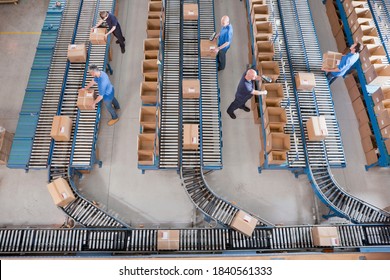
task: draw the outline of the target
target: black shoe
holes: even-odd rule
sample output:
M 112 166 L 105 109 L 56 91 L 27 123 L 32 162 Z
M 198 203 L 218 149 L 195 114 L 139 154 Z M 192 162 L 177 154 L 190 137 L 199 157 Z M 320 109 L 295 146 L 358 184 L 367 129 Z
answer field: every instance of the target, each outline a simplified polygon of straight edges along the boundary
M 122 54 L 126 53 L 125 52 L 125 47 L 122 47 L 121 50 Z
M 250 108 L 249 108 L 246 106 L 242 107 L 244 108 L 240 108 L 246 112 L 250 112 Z
M 231 113 L 227 112 L 232 119 L 236 119 L 236 114 L 235 116 L 234 112 Z

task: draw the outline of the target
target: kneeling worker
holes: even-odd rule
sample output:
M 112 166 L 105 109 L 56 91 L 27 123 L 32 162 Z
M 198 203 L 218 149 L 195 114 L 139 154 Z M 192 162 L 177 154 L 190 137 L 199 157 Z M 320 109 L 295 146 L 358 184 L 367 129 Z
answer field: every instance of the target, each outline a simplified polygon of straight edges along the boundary
M 120 120 L 116 112 L 120 107 L 118 102 L 114 95 L 114 88 L 109 79 L 107 74 L 99 69 L 96 65 L 89 65 L 89 73 L 93 78 L 84 89 L 88 89 L 97 83 L 98 87 L 99 95 L 91 106 L 91 108 L 95 108 L 95 105 L 103 99 L 103 101 L 112 118 L 108 123 L 109 127 L 113 125 Z

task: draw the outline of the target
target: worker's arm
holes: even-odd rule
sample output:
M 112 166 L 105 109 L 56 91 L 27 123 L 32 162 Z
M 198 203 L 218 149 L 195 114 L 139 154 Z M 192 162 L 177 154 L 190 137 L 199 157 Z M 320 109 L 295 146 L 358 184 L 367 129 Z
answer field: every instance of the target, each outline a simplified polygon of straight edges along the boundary
M 253 95 L 267 95 L 267 90 L 257 91 L 259 90 L 254 90 L 250 93 Z
M 117 26 L 113 26 L 105 35 L 105 36 L 107 40 L 107 36 L 115 31 L 116 27 Z
M 88 85 L 84 88 L 88 90 L 89 88 L 96 84 L 97 83 L 93 80 L 92 80 L 87 84 Z
M 101 19 L 100 19 L 97 24 L 93 27 L 92 28 L 92 29 L 97 28 L 105 21 Z
M 91 108 L 94 109 L 96 104 L 100 102 L 103 98 L 103 96 L 99 95 L 94 101 L 92 105 L 91 103 Z
M 217 40 L 219 38 L 220 34 L 220 32 L 216 34 L 214 38 L 214 40 Z
M 338 67 L 334 68 L 326 68 L 322 67 L 321 70 L 327 72 L 340 72 L 341 71 Z
M 226 47 L 231 43 L 229 42 L 225 42 L 225 43 L 221 45 L 221 46 L 216 48 L 215 50 L 214 48 L 214 52 L 218 53 L 220 50 Z

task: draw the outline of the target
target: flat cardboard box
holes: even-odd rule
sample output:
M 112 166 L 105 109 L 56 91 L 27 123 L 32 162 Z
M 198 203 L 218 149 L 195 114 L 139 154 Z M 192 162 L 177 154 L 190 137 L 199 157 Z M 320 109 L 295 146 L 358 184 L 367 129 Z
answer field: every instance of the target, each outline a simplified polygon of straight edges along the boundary
M 241 210 L 239 210 L 234 217 L 230 225 L 232 228 L 249 237 L 251 237 L 254 230 L 258 222 L 258 220 L 249 214 Z
M 279 65 L 277 61 L 261 61 L 259 65 L 259 74 L 267 76 L 271 78 L 274 83 L 278 78 L 280 74 L 280 72 Z
M 58 178 L 47 185 L 48 190 L 51 195 L 53 200 L 56 205 L 60 207 L 64 207 L 75 200 L 76 199 L 73 192 L 68 183 L 65 179 L 61 178 Z
M 361 140 L 364 152 L 366 153 L 373 149 L 377 148 L 375 137 L 371 135 L 372 136 L 368 136 L 362 139 Z
M 145 82 L 141 82 L 140 87 L 140 95 L 141 99 L 144 104 L 155 104 L 157 103 L 158 95 L 158 83 L 156 82 L 147 82 L 143 81 Z
M 198 5 L 196 4 L 184 4 L 183 7 L 183 16 L 184 20 L 198 20 Z
M 281 151 L 271 151 L 268 155 L 268 164 L 277 165 L 279 165 L 286 164 L 287 160 L 287 152 Z
M 337 68 L 340 63 L 342 56 L 342 54 L 337 52 L 327 51 L 329 52 L 324 53 L 323 56 L 323 62 L 322 67 L 328 69 L 332 69 Z
M 337 229 L 336 227 L 326 226 L 328 227 L 322 226 L 313 226 L 312 228 L 313 244 L 315 246 L 339 246 L 340 244 Z
M 370 126 L 370 123 L 369 122 L 362 124 L 359 128 L 360 137 L 363 138 L 364 138 L 370 135 L 373 135 L 372 130 Z
M 267 107 L 263 115 L 264 127 L 270 126 L 270 129 L 278 129 L 282 128 L 286 125 L 287 121 L 287 117 L 285 109 L 280 107 Z
M 374 149 L 370 150 L 371 151 L 365 153 L 366 161 L 367 165 L 371 165 L 377 162 L 378 160 L 378 156 L 376 150 L 377 149 Z
M 348 93 L 350 97 L 351 102 L 353 102 L 357 99 L 362 96 L 362 95 L 356 84 L 352 88 L 348 89 Z
M 348 89 L 353 88 L 351 87 L 356 86 L 356 81 L 353 74 L 347 74 L 349 75 L 345 76 L 344 81 L 347 88 Z
M 87 89 L 79 89 L 78 92 L 77 106 L 81 112 L 82 111 L 94 110 L 96 108 L 91 108 L 94 102 L 94 90 L 90 89 L 86 90 Z
M 179 250 L 180 248 L 180 231 L 178 230 L 158 230 L 157 233 L 157 250 Z
M 377 119 L 378 123 L 380 129 L 382 129 L 390 125 L 390 109 L 388 109 L 381 113 L 382 114 L 377 115 Z
M 1 133 L 0 131 L 0 165 L 5 165 L 8 161 L 8 160 L 11 150 L 13 139 L 13 134 L 10 133 L 4 129 Z
M 183 97 L 184 99 L 193 98 L 199 98 L 200 96 L 200 81 L 197 79 L 183 79 L 182 82 L 182 89 Z
M 138 164 L 141 165 L 154 165 L 154 157 L 155 159 L 154 152 L 152 151 L 138 151 Z
M 356 115 L 359 127 L 369 122 L 369 118 L 366 110 L 362 110 Z
M 381 86 L 390 80 L 390 65 L 386 64 L 374 64 L 366 71 L 365 76 L 368 85 L 374 85 Z
M 286 151 L 290 150 L 290 136 L 289 134 L 279 133 L 275 133 L 273 132 L 268 135 L 266 143 L 266 152 L 268 153 L 272 151 Z
M 73 124 L 71 119 L 67 116 L 54 116 L 53 119 L 51 131 L 50 136 L 56 141 L 70 141 L 70 138 Z
M 326 120 L 324 116 L 314 116 L 307 120 L 306 125 L 308 136 L 308 141 L 320 141 L 325 139 L 328 135 L 328 131 L 326 123 Z
M 390 126 L 388 126 L 381 129 L 381 134 L 383 139 L 390 139 Z
M 71 63 L 85 63 L 87 58 L 87 53 L 85 44 L 81 44 L 75 45 L 76 44 L 72 44 L 68 46 L 68 50 L 67 55 L 68 58 Z
M 199 128 L 198 124 L 183 124 L 183 150 L 197 150 L 199 147 Z
M 355 113 L 355 115 L 358 115 L 359 112 L 365 109 L 365 107 L 362 97 L 359 97 L 355 99 L 352 103 L 353 109 Z
M 141 125 L 145 125 L 156 124 L 157 122 L 157 108 L 154 106 L 142 106 L 140 110 L 139 121 Z
M 201 57 L 204 57 L 215 58 L 217 54 L 213 51 L 217 48 L 217 45 L 215 41 L 211 41 L 207 39 L 203 39 L 202 41 L 201 39 Z
M 295 79 L 296 87 L 298 90 L 312 91 L 316 85 L 314 73 L 309 73 L 299 72 L 295 75 Z
M 284 96 L 283 88 L 283 84 L 279 83 L 263 83 L 261 89 L 263 90 L 267 90 L 267 95 L 264 96 L 265 101 L 267 106 L 280 106 L 280 102 L 283 100 Z
M 106 43 L 105 36 L 107 29 L 105 28 L 95 28 L 90 32 L 90 36 L 89 39 L 91 43 L 91 44 L 96 45 L 105 45 Z
M 147 19 L 147 38 L 159 38 L 160 36 L 160 19 Z

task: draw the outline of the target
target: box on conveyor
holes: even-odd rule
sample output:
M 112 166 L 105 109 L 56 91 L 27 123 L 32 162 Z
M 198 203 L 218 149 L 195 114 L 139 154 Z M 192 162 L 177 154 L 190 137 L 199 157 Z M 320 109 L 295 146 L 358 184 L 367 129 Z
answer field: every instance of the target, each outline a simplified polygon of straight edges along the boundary
M 199 98 L 200 96 L 200 81 L 197 79 L 183 79 L 182 82 L 182 91 L 183 97 L 184 99 L 195 98 Z
M 353 102 L 357 99 L 362 96 L 362 95 L 356 84 L 354 84 L 356 85 L 348 89 L 348 93 L 350 97 L 351 102 Z
M 344 77 L 344 81 L 347 89 L 349 89 L 353 87 L 354 86 L 356 86 L 356 81 L 353 74 L 349 74 Z
M 261 89 L 263 90 L 267 90 L 267 95 L 263 96 L 263 99 L 265 99 L 266 105 L 269 106 L 280 106 L 280 102 L 283 100 L 284 96 L 283 88 L 283 84 L 279 83 L 263 83 Z
M 305 90 L 309 91 L 313 90 L 316 85 L 315 77 L 313 73 L 309 73 L 299 72 L 295 75 L 295 79 L 296 87 L 298 90 Z
M 285 109 L 280 107 L 267 107 L 263 115 L 264 127 L 270 126 L 270 129 L 277 129 L 284 128 L 287 122 L 287 117 Z
M 365 153 L 366 161 L 367 165 L 371 165 L 377 162 L 378 160 L 378 158 L 377 149 L 374 149 L 370 150 L 371 151 Z
M 320 141 L 325 139 L 328 135 L 328 131 L 325 118 L 324 116 L 314 116 L 307 120 L 306 124 L 308 136 L 308 141 Z
M 326 226 L 328 227 L 320 226 L 314 226 L 316 227 L 312 227 L 313 243 L 314 246 L 339 246 L 340 244 L 337 229 L 336 227 Z
M 180 231 L 178 230 L 158 230 L 157 235 L 157 250 L 179 250 L 180 246 Z
M 87 89 L 79 89 L 78 92 L 77 106 L 81 111 L 88 110 L 92 110 L 96 109 L 91 107 L 93 104 L 95 99 L 94 98 L 94 90 L 90 89 L 86 90 Z
M 272 79 L 273 83 L 274 82 L 279 78 L 280 72 L 279 65 L 277 61 L 261 61 L 258 67 L 259 73 L 259 75 L 264 75 Z
M 258 62 L 265 61 L 272 61 L 274 54 L 274 46 L 273 42 L 269 41 L 257 41 L 255 45 L 255 52 L 257 56 L 257 60 Z
M 199 147 L 199 128 L 198 124 L 183 124 L 183 150 L 197 150 Z
M 85 63 L 86 61 L 87 55 L 86 48 L 85 44 L 77 44 L 79 45 L 74 44 L 70 44 L 68 47 L 68 51 L 67 56 L 70 62 L 73 63 Z
M 156 107 L 154 106 L 142 106 L 140 110 L 139 119 L 140 124 L 143 125 L 156 125 L 156 124 L 158 121 L 157 117 L 158 111 Z
M 65 179 L 61 178 L 58 178 L 53 181 L 49 184 L 47 186 L 49 193 L 50 193 L 55 204 L 60 207 L 64 207 L 70 203 L 75 200 L 75 196 L 68 183 Z
M 160 19 L 148 19 L 147 22 L 147 38 L 159 38 L 160 36 Z
M 287 152 L 281 151 L 271 151 L 268 155 L 268 164 L 279 165 L 285 164 L 287 161 Z
M 290 149 L 290 135 L 288 134 L 271 132 L 268 136 L 266 140 L 266 152 L 268 153 L 271 151 L 289 151 Z
M 63 142 L 70 141 L 71 132 L 72 130 L 72 120 L 67 116 L 54 116 L 53 119 L 51 131 L 50 135 L 55 141 L 59 141 Z
M 362 96 L 359 96 L 359 97 L 355 99 L 352 103 L 353 109 L 355 113 L 355 115 L 358 115 L 359 112 L 365 109 L 365 107 Z
M 107 30 L 106 28 L 95 28 L 91 31 L 89 41 L 90 39 L 91 44 L 96 45 L 105 45 L 106 43 L 105 35 Z
M 234 217 L 230 225 L 232 228 L 249 237 L 251 236 L 258 222 L 258 220 L 249 214 L 241 210 L 239 210 Z
M 205 40 L 201 40 L 201 57 L 206 57 L 215 58 L 217 54 L 214 50 L 217 48 L 217 44 L 215 41 L 211 41 L 207 39 L 203 39 Z
M 156 59 L 144 59 L 142 65 L 142 70 L 141 68 L 144 77 L 144 81 L 157 81 L 158 77 L 158 60 Z
M 140 95 L 141 99 L 144 104 L 155 104 L 157 103 L 158 93 L 158 82 L 147 82 L 143 81 L 140 85 Z
M 196 4 L 184 4 L 183 7 L 183 16 L 184 20 L 198 20 L 198 5 Z
M 390 125 L 390 109 L 385 109 L 384 111 L 377 115 L 377 119 L 378 123 L 380 129 L 382 129 Z

